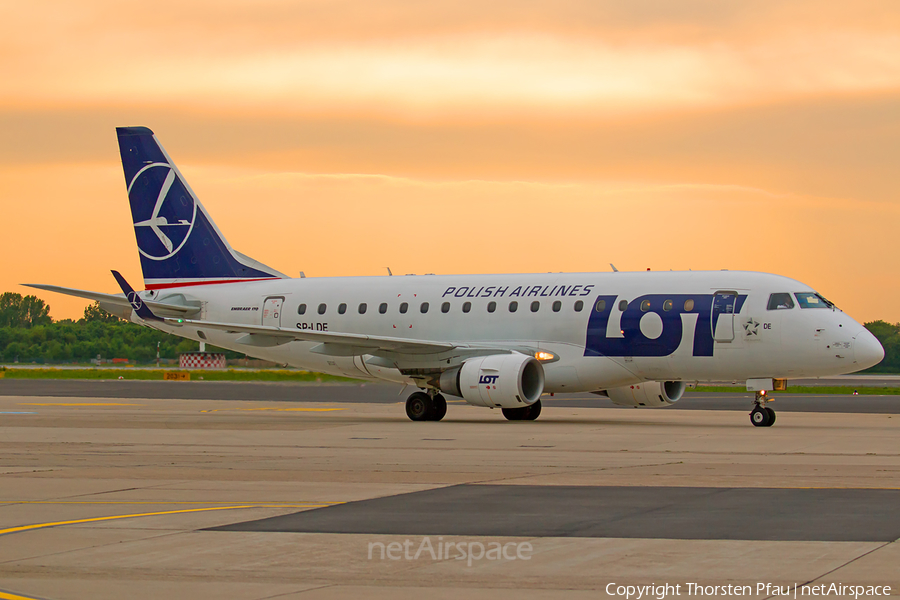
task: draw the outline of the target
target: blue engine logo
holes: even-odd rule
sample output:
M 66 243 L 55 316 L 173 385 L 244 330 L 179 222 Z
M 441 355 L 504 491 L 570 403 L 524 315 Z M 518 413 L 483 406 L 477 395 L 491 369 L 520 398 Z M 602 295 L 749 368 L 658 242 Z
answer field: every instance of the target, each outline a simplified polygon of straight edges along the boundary
M 495 384 L 499 377 L 498 375 L 481 375 L 479 380 L 479 384 L 484 384 L 488 385 Z

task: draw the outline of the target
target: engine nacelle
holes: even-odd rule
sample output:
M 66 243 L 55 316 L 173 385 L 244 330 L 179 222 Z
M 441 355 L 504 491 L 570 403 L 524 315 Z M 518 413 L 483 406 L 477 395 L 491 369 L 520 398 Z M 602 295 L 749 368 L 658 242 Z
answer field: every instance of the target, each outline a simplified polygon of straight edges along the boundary
M 469 404 L 486 407 L 517 408 L 528 406 L 540 399 L 544 386 L 544 372 L 541 363 L 531 356 L 517 353 L 472 358 L 466 361 L 459 367 L 445 371 L 441 375 L 438 386 L 442 392 L 464 398 Z
M 686 388 L 685 381 L 675 381 L 657 382 L 653 381 L 605 390 L 608 396 L 615 405 L 639 407 L 660 407 L 672 405 L 681 398 Z

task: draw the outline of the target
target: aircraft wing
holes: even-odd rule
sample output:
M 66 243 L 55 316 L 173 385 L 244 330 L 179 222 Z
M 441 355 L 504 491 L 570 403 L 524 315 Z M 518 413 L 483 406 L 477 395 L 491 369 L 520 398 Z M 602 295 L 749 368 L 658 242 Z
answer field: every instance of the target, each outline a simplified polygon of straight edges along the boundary
M 96 301 L 120 309 L 132 310 L 132 305 L 124 295 L 116 295 L 41 284 L 22 284 L 24 286 L 83 298 Z M 200 311 L 199 307 L 143 300 L 145 305 L 165 316 L 192 316 Z M 119 311 L 114 311 L 120 316 Z
M 169 325 L 194 327 L 220 330 L 230 333 L 242 333 L 246 334 L 236 342 L 253 346 L 273 346 L 294 341 L 321 342 L 322 347 L 311 351 L 323 354 L 350 356 L 380 351 L 404 354 L 433 354 L 450 351 L 461 346 L 453 343 L 348 333 L 304 330 L 270 326 L 244 325 L 228 323 L 170 318 L 165 318 L 164 322 Z M 498 348 L 499 353 L 505 351 Z

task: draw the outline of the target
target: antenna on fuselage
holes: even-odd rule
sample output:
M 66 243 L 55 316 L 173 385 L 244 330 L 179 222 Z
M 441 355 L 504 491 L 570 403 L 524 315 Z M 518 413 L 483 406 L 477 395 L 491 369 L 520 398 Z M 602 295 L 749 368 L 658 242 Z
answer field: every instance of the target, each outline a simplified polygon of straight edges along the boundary
M 617 268 L 611 263 L 609 263 L 614 273 L 615 272 L 619 272 Z
M 300 271 L 299 274 L 300 278 L 306 278 L 305 272 L 304 271 Z
M 392 276 L 392 273 L 390 267 L 386 267 L 388 274 L 388 276 Z

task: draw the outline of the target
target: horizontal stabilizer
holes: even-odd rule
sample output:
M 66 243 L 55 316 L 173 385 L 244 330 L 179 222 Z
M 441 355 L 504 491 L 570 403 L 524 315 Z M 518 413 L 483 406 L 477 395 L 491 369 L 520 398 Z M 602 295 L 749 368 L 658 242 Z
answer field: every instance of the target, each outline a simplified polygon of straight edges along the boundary
M 75 289 L 57 286 L 40 284 L 22 284 L 24 286 L 92 300 L 117 308 L 132 310 L 131 303 L 121 294 L 109 294 Z M 172 304 L 168 303 L 144 300 L 144 304 L 148 306 L 153 312 L 162 317 L 189 317 L 200 313 L 200 307 L 196 306 Z M 122 317 L 120 311 L 109 311 Z

